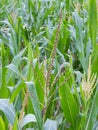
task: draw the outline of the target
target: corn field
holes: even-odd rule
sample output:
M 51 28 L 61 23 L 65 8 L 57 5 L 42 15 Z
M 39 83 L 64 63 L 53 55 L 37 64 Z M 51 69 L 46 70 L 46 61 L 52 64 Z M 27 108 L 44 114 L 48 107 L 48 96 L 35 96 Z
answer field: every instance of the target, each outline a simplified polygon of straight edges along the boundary
M 98 130 L 98 0 L 0 0 L 0 130 Z

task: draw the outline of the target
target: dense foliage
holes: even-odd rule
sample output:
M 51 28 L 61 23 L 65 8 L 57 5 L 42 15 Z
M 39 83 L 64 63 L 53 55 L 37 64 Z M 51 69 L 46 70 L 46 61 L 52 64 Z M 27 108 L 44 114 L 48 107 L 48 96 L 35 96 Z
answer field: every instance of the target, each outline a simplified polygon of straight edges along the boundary
M 98 19 L 97 15 L 98 9 L 98 5 L 97 0 L 1 0 L 0 3 L 0 71 L 0 130 L 68 130 L 98 130 L 98 81 L 97 83 L 98 75 L 98 48 L 97 44 L 98 38 L 98 26 L 97 28 Z

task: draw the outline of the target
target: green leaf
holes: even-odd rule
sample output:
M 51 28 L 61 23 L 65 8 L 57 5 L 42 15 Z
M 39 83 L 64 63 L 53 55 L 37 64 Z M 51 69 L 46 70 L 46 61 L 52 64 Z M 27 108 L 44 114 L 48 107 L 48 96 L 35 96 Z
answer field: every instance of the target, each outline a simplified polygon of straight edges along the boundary
M 85 47 L 87 47 L 85 42 L 84 44 L 84 39 L 83 35 L 85 34 L 83 34 L 84 22 L 83 21 L 77 12 L 75 11 L 73 14 L 74 21 L 75 25 L 74 32 L 74 36 L 72 31 L 71 29 L 71 33 L 72 33 L 75 45 L 76 48 L 78 52 L 78 56 L 81 64 L 85 72 L 87 71 L 88 60 L 87 60 L 85 55 L 86 51 L 85 53 Z M 89 51 L 90 51 L 89 49 L 88 53 L 89 55 Z
M 3 120 L 1 116 L 0 117 L 0 130 L 5 130 L 5 125 Z
M 70 9 L 70 6 L 71 0 L 66 0 L 66 9 L 69 13 Z
M 29 43 L 28 50 L 28 74 L 27 79 L 28 81 L 32 80 L 33 73 L 32 72 L 32 63 L 31 65 L 33 56 L 32 50 L 31 43 Z
M 6 87 L 6 68 L 5 68 L 7 60 L 6 57 L 7 57 L 6 52 L 7 54 L 4 44 L 1 44 L 1 59 L 0 63 L 1 61 L 0 70 L 0 97 L 4 98 L 2 97 L 7 98 L 8 96 L 8 91 Z
M 18 130 L 18 126 L 17 128 L 18 122 L 17 117 L 16 115 L 14 123 L 13 128 L 12 130 Z
M 92 42 L 92 44 L 95 51 L 96 46 L 96 42 L 97 30 L 97 5 L 96 0 L 89 0 L 89 8 L 88 12 L 89 16 L 89 31 Z
M 31 114 L 29 114 L 25 116 L 22 121 L 20 125 L 21 125 L 21 129 L 22 128 L 27 124 L 31 122 L 36 122 L 36 120 L 35 115 Z
M 34 110 L 37 122 L 39 130 L 43 130 L 43 128 L 42 115 L 40 105 L 37 94 L 35 84 L 34 86 L 33 82 L 26 82 L 30 95 L 31 100 L 33 108 L 34 108 Z
M 13 64 L 16 66 L 15 68 L 17 69 L 17 66 L 18 68 L 20 61 L 21 63 L 22 58 L 21 58 L 23 55 L 26 49 L 27 48 L 25 48 L 21 51 L 13 58 L 12 63 Z M 6 77 L 7 84 L 10 80 L 12 76 L 13 78 L 13 74 L 14 72 L 10 69 L 9 68 L 8 73 Z M 16 71 L 16 73 L 17 73 L 17 72 Z
M 11 96 L 10 102 L 13 102 L 18 94 L 19 94 L 22 89 L 26 86 L 25 83 L 19 83 L 18 85 L 13 92 Z
M 43 104 L 44 106 L 44 100 L 45 100 L 44 96 L 44 92 L 45 80 L 44 74 L 43 71 L 45 70 L 41 70 L 44 68 L 44 66 L 42 66 L 43 68 L 39 68 L 39 67 L 38 63 L 37 63 L 34 69 L 35 75 L 35 81 L 36 89 L 38 97 L 38 98 L 42 105 Z M 36 76 L 36 74 L 37 74 L 37 75 Z
M 73 95 L 72 94 L 68 84 L 66 83 L 60 87 L 59 90 L 60 99 L 62 107 L 66 120 L 70 122 L 71 124 L 71 126 L 74 130 L 75 128 L 77 116 L 79 112 L 79 110 L 76 102 Z
M 57 130 L 57 121 L 53 120 L 47 119 L 44 125 L 44 130 Z
M 8 99 L 0 99 L 0 110 L 3 111 L 7 118 L 9 122 L 9 123 L 13 125 L 14 123 L 15 116 L 15 112 L 14 108 L 12 104 L 10 104 Z
M 20 72 L 19 71 L 15 65 L 11 63 L 12 64 L 7 65 L 6 67 L 11 70 L 19 76 L 20 76 Z

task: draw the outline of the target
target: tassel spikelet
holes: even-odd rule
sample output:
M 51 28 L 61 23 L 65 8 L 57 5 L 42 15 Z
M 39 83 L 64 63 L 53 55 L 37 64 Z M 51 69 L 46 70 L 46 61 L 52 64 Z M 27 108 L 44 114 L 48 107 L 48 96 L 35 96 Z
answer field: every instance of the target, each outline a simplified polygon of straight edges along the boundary
M 25 113 L 24 112 L 26 106 L 28 102 L 28 91 L 26 91 L 24 99 L 22 106 L 22 108 L 20 112 L 19 122 L 21 123 L 23 119 Z
M 44 105 L 45 107 L 43 109 L 43 114 L 44 116 L 46 112 L 48 99 L 47 99 L 49 95 L 49 91 L 50 81 L 52 69 L 54 61 L 56 54 L 56 50 L 59 37 L 61 23 L 62 21 L 62 11 L 60 14 L 60 18 L 57 29 L 56 36 L 54 43 L 54 44 L 51 54 L 51 60 L 48 67 L 48 70 L 45 69 L 45 70 L 44 75 L 46 80 L 46 84 L 44 89 L 45 97 Z M 45 68 L 46 68 L 46 59 L 44 63 Z
M 58 72 L 53 81 L 51 85 L 51 87 L 53 87 L 59 79 L 60 76 L 64 74 L 65 70 L 65 68 L 63 64 L 62 64 L 59 71 Z M 62 71 L 63 69 L 63 73 Z
M 93 92 L 93 91 L 97 84 L 97 75 L 96 74 L 92 74 L 91 76 L 91 57 L 90 57 L 88 69 L 87 79 L 85 78 L 83 78 L 82 83 L 82 87 L 84 94 L 86 102 L 87 101 L 89 100 Z
M 47 75 L 46 88 L 48 88 L 50 84 L 50 79 L 52 70 L 53 64 L 55 58 L 57 45 L 59 36 L 61 23 L 62 19 L 62 11 L 60 14 L 60 21 L 59 21 L 57 30 L 56 37 L 54 42 L 54 46 L 51 54 L 51 61 L 49 65 Z

